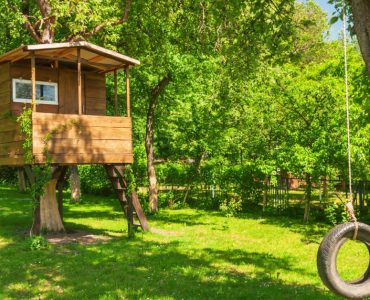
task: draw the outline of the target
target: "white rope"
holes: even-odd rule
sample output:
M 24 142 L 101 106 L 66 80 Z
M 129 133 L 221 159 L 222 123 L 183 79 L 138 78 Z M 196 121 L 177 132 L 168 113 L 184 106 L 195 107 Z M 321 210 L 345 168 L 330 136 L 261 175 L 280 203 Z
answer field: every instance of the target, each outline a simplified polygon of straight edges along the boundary
M 345 92 L 346 108 L 346 112 L 347 134 L 347 142 L 348 164 L 348 169 L 349 185 L 349 189 L 350 201 L 352 201 L 352 179 L 351 158 L 351 150 L 350 129 L 350 124 L 349 103 L 349 91 L 348 76 L 347 55 L 347 43 L 346 22 L 346 14 L 344 4 L 344 0 L 343 2 L 343 32 L 344 54 L 344 58 L 345 80 Z
M 346 18 L 345 5 L 344 1 L 342 1 L 343 9 L 343 34 L 344 56 L 345 82 L 345 88 L 346 110 L 346 115 L 347 137 L 347 142 L 348 164 L 349 191 L 349 199 L 346 205 L 347 212 L 349 213 L 351 221 L 355 223 L 355 230 L 353 238 L 355 240 L 357 239 L 358 231 L 358 225 L 354 209 L 354 203 L 352 187 L 352 178 L 351 155 L 351 146 L 350 129 L 349 96 L 348 72 L 347 55 L 347 39 L 346 22 L 347 22 Z

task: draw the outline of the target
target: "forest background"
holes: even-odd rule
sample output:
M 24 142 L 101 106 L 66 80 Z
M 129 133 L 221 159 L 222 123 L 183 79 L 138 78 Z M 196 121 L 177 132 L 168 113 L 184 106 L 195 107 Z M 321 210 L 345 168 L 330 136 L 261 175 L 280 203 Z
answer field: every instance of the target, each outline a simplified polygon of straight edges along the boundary
M 227 215 L 257 209 L 281 213 L 293 213 L 308 219 L 312 209 L 315 217 L 334 222 L 340 221 L 342 209 L 331 192 L 345 193 L 348 188 L 347 177 L 343 44 L 341 40 L 328 39 L 329 26 L 326 13 L 313 1 L 297 2 L 290 0 L 261 1 L 253 5 L 247 1 L 134 1 L 50 1 L 55 19 L 55 41 L 63 41 L 66 37 L 87 38 L 92 42 L 139 59 L 143 64 L 131 71 L 133 130 L 135 158 L 132 168 L 136 186 L 144 203 L 155 203 L 150 207 L 177 207 L 191 205 L 209 209 L 222 209 Z M 353 162 L 354 182 L 367 182 L 370 176 L 370 158 L 369 79 L 355 37 L 349 43 L 348 55 Z M 4 24 L 0 31 L 0 54 L 22 45 L 34 43 L 26 24 L 40 12 L 32 1 L 1 1 L 0 21 Z M 101 166 L 95 165 L 79 166 L 82 193 L 111 193 L 110 184 Z M 15 169 L 0 168 L 0 180 L 7 183 L 17 183 Z M 113 115 L 113 77 L 107 76 L 108 113 Z M 119 99 L 124 100 L 124 75 L 119 73 Z M 362 204 L 362 217 L 368 217 L 367 194 Z M 293 179 L 299 182 L 296 191 L 289 194 Z M 122 11 L 129 7 L 127 19 L 120 23 Z M 97 28 L 96 23 L 105 26 L 90 36 Z M 121 104 L 121 115 L 126 112 Z

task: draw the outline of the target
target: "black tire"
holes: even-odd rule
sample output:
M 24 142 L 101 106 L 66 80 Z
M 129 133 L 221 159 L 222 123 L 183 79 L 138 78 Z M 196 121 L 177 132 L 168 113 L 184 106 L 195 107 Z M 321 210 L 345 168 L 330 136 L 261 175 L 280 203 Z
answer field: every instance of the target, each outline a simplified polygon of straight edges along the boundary
M 345 223 L 332 228 L 324 238 L 319 248 L 317 259 L 317 266 L 319 274 L 324 284 L 332 291 L 338 295 L 341 296 L 352 299 L 358 299 L 365 298 L 370 296 L 370 263 L 363 277 L 353 282 L 345 282 L 340 277 L 337 270 L 337 256 L 340 249 L 345 242 L 353 238 L 355 227 L 355 223 Z M 370 226 L 362 223 L 358 223 L 358 235 L 357 240 L 362 242 L 367 246 L 370 256 Z

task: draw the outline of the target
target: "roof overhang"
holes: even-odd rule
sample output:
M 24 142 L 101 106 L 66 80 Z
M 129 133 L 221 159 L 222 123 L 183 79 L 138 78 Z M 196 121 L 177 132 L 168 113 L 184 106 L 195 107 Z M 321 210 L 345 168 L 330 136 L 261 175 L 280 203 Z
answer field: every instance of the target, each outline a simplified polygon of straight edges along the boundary
M 33 54 L 37 58 L 47 59 L 60 61 L 77 62 L 77 49 L 80 49 L 80 53 L 81 63 L 107 72 L 126 67 L 140 64 L 140 61 L 111 50 L 83 41 L 77 42 L 55 43 L 48 44 L 26 45 L 15 49 L 0 56 L 0 63 L 5 62 L 14 62 L 20 60 L 30 58 Z

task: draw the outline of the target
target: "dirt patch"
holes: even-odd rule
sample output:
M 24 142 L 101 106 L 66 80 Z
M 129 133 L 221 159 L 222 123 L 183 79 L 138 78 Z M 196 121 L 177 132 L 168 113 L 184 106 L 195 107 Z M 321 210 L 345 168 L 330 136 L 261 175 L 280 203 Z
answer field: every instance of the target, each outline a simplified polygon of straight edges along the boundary
M 90 233 L 79 231 L 75 232 L 55 234 L 48 234 L 44 237 L 48 240 L 49 243 L 54 244 L 67 244 L 71 243 L 88 244 L 92 244 L 111 241 L 112 237 L 100 235 L 95 235 Z

